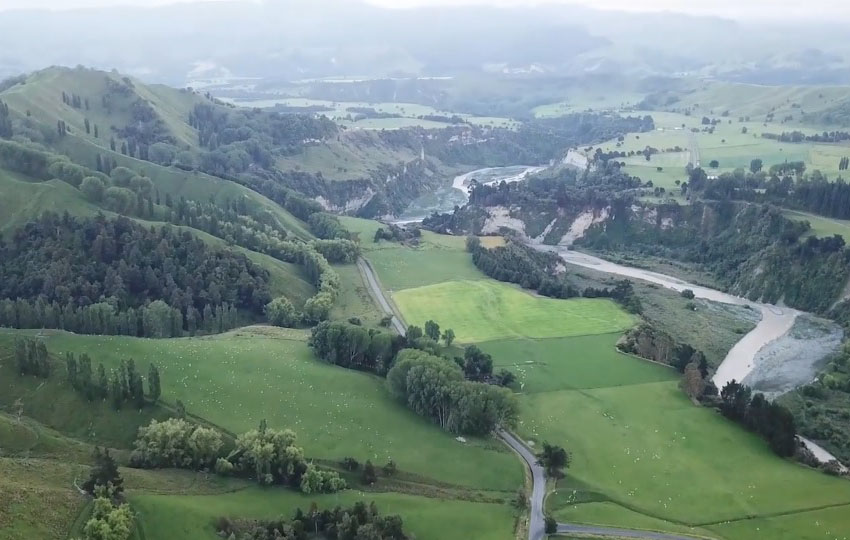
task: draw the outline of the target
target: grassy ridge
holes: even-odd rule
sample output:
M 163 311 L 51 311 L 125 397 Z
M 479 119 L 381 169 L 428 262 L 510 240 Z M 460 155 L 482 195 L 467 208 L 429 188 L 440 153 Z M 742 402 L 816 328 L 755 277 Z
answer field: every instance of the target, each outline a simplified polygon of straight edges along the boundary
M 23 176 L 0 168 L 0 236 L 23 225 L 31 219 L 48 210 L 59 213 L 66 211 L 75 216 L 84 216 L 96 214 L 99 209 L 86 201 L 81 192 L 66 183 L 59 180 L 53 180 L 41 183 L 32 182 Z
M 402 470 L 440 482 L 486 489 L 512 490 L 522 483 L 522 468 L 512 454 L 494 441 L 474 440 L 462 445 L 448 434 L 409 411 L 390 397 L 381 378 L 336 367 L 317 361 L 304 340 L 306 333 L 261 327 L 233 332 L 216 337 L 155 340 L 120 337 L 81 336 L 60 332 L 47 332 L 46 343 L 51 352 L 89 352 L 95 363 L 103 362 L 107 368 L 117 366 L 121 359 L 133 358 L 144 374 L 150 362 L 156 362 L 161 372 L 164 399 L 171 404 L 180 399 L 188 411 L 233 432 L 240 432 L 255 428 L 263 418 L 273 427 L 289 427 L 296 431 L 308 456 L 336 461 L 348 456 L 381 464 L 392 458 Z M 131 411 L 115 414 L 103 403 L 101 414 L 114 418 L 120 441 L 132 440 L 138 425 L 150 419 Z M 42 406 L 63 409 L 68 422 L 76 421 L 84 431 L 93 413 L 86 405 L 69 403 Z M 0 332 L 0 347 L 8 351 L 16 332 Z M 10 378 L 13 388 L 22 386 L 14 378 Z M 127 421 L 130 414 L 140 416 L 133 422 Z M 43 402 L 49 402 L 49 394 L 43 394 Z
M 80 191 L 66 183 L 58 180 L 43 182 L 30 181 L 27 177 L 0 169 L 0 235 L 8 233 L 47 211 L 61 213 L 66 211 L 75 216 L 93 216 L 98 213 L 113 214 L 89 203 Z M 179 225 L 177 228 L 188 231 L 211 246 L 221 248 L 232 248 L 245 254 L 255 263 L 269 271 L 270 275 L 270 292 L 276 296 L 286 295 L 295 305 L 300 306 L 315 293 L 315 287 L 306 279 L 301 268 L 296 265 L 277 260 L 272 257 L 236 246 L 230 246 L 223 240 L 199 230 Z M 164 226 L 165 223 L 135 219 L 140 223 L 147 226 Z

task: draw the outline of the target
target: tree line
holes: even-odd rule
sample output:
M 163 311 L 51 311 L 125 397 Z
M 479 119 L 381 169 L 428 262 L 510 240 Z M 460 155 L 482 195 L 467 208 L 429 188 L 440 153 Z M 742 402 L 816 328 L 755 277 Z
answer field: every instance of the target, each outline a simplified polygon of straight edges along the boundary
M 214 250 L 189 233 L 176 231 L 170 227 L 145 228 L 126 218 L 107 218 L 101 215 L 89 219 L 45 213 L 42 217 L 15 231 L 9 244 L 0 242 L 0 272 L 5 276 L 0 288 L 0 324 L 20 328 L 47 327 L 87 333 L 120 334 L 148 337 L 172 337 L 199 331 L 222 331 L 238 325 L 237 308 L 260 314 L 269 300 L 268 273 L 243 255 L 224 250 Z M 54 258 L 57 253 L 63 254 L 61 261 Z
M 720 392 L 720 411 L 728 418 L 741 424 L 763 437 L 776 454 L 783 457 L 790 457 L 794 455 L 797 447 L 796 436 L 796 428 L 793 415 L 787 408 L 774 402 L 770 402 L 760 393 L 753 394 L 750 388 L 734 380 L 727 383 Z
M 223 517 L 216 522 L 216 530 L 220 537 L 236 540 L 306 540 L 310 538 L 317 538 L 347 540 L 406 540 L 410 537 L 404 531 L 402 518 L 397 515 L 381 516 L 374 501 L 368 505 L 362 500 L 347 508 L 337 506 L 331 510 L 319 511 L 314 502 L 307 512 L 297 509 L 292 519 L 258 520 Z
M 111 370 L 108 376 L 103 363 L 98 364 L 97 370 L 93 371 L 91 358 L 85 352 L 78 357 L 69 351 L 65 356 L 67 381 L 76 391 L 90 401 L 97 399 L 104 400 L 108 399 L 116 410 L 120 410 L 126 403 L 131 403 L 135 408 L 140 409 L 149 403 L 154 404 L 158 401 L 161 395 L 161 380 L 158 367 L 150 362 L 147 379 L 148 391 L 147 396 L 151 402 L 146 401 L 145 380 L 137 370 L 133 359 L 126 360 L 122 359 L 118 368 Z
M 523 288 L 534 290 L 544 296 L 563 299 L 581 296 L 588 298 L 611 298 L 625 307 L 629 312 L 640 313 L 642 309 L 640 300 L 634 292 L 631 282 L 627 280 L 619 280 L 613 288 L 598 288 L 588 287 L 581 291 L 569 282 L 565 276 L 558 276 L 562 263 L 560 257 L 554 253 L 537 251 L 509 238 L 506 245 L 488 249 L 483 247 L 479 238 L 471 236 L 467 238 L 466 249 L 472 253 L 473 262 L 483 273 L 496 280 L 519 284 Z
M 514 380 L 514 374 L 504 369 L 494 374 L 492 358 L 475 346 L 466 347 L 463 357 L 447 358 L 439 355 L 437 340 L 442 338 L 448 345 L 454 340 L 454 332 L 449 329 L 441 333 L 438 323 L 428 321 L 425 332 L 419 327 L 411 326 L 404 337 L 384 331 L 364 328 L 358 325 L 345 322 L 323 322 L 314 328 L 309 342 L 317 356 L 328 362 L 347 368 L 368 371 L 387 378 L 387 384 L 392 394 L 417 413 L 430 419 L 452 433 L 487 434 L 500 425 L 509 425 L 515 421 L 517 412 L 515 398 L 511 392 L 499 386 L 509 386 Z M 427 401 L 439 398 L 444 405 L 438 410 L 426 405 Z M 412 369 L 415 374 L 422 374 L 417 378 L 408 380 L 408 371 Z
M 131 466 L 139 468 L 164 468 L 169 467 L 196 470 L 213 470 L 221 476 L 233 476 L 254 479 L 259 485 L 284 485 L 292 487 L 306 494 L 317 493 L 332 493 L 346 488 L 346 483 L 336 472 L 319 468 L 305 458 L 303 449 L 295 445 L 296 439 L 295 433 L 290 430 L 276 430 L 267 427 L 264 419 L 257 429 L 248 431 L 237 436 L 232 449 L 226 454 L 223 436 L 215 429 L 197 425 L 180 418 L 172 418 L 162 422 L 154 420 L 148 425 L 140 428 L 130 459 Z

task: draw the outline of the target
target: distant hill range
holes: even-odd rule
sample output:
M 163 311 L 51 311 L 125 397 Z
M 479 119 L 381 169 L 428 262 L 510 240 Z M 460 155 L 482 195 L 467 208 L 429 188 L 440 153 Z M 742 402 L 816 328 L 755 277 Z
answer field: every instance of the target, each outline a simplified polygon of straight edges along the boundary
M 485 73 L 525 77 L 596 74 L 657 75 L 689 75 L 763 84 L 830 84 L 850 82 L 847 51 L 850 40 L 840 23 L 746 24 L 724 19 L 663 13 L 637 14 L 555 5 L 523 8 L 447 7 L 403 10 L 382 8 L 355 1 L 270 0 L 263 2 L 216 2 L 148 8 L 118 7 L 55 12 L 31 10 L 3 12 L 0 22 L 0 77 L 26 72 L 48 65 L 89 65 L 181 86 L 191 81 L 243 78 L 297 80 L 326 77 L 414 77 Z

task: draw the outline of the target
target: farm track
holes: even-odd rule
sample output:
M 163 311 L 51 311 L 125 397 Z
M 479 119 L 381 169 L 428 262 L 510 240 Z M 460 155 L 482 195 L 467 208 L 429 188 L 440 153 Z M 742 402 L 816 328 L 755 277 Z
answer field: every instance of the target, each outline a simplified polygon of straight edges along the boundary
M 533 453 L 514 435 L 504 430 L 498 430 L 497 435 L 502 441 L 521 457 L 531 473 L 532 485 L 531 508 L 528 528 L 530 540 L 543 540 L 545 536 L 544 502 L 546 493 L 546 484 L 544 472 Z M 607 538 L 627 538 L 651 540 L 694 540 L 699 537 L 675 535 L 653 531 L 613 528 L 570 523 L 558 523 L 558 534 L 584 534 Z M 392 317 L 392 326 L 401 335 L 405 335 L 405 326 L 396 314 L 378 283 L 377 277 L 369 262 L 361 257 L 358 264 L 373 295 L 384 312 Z

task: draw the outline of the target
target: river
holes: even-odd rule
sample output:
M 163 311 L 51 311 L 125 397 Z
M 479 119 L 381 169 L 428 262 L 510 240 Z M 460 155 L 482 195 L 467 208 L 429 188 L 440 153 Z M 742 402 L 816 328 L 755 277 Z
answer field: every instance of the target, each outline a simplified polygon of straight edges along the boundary
M 535 249 L 557 252 L 567 263 L 612 274 L 653 283 L 680 292 L 689 288 L 697 298 L 721 303 L 745 306 L 760 313 L 761 318 L 757 325 L 731 348 L 711 379 L 719 390 L 732 380 L 744 383 L 772 397 L 812 381 L 829 353 L 840 345 L 841 334 L 835 325 L 822 333 L 791 337 L 795 324 L 802 315 L 806 323 L 816 318 L 808 314 L 791 308 L 756 302 L 653 271 L 621 265 L 562 246 L 549 246 L 534 244 Z M 401 223 L 417 222 L 434 212 L 449 212 L 468 201 L 472 180 L 488 185 L 517 182 L 546 168 L 530 166 L 513 166 L 480 169 L 456 176 L 451 186 L 426 195 L 414 202 L 396 222 Z M 802 442 L 822 461 L 834 459 L 828 452 L 811 441 L 801 438 Z M 779 384 L 770 385 L 777 379 L 785 379 Z M 831 340 L 829 347 L 820 345 Z
M 459 175 L 454 178 L 451 186 L 447 186 L 437 189 L 433 192 L 424 194 L 416 199 L 392 222 L 398 224 L 416 223 L 421 221 L 435 212 L 439 213 L 452 212 L 456 206 L 462 206 L 468 202 L 472 179 L 481 184 L 491 185 L 503 182 L 512 183 L 525 179 L 529 175 L 544 170 L 545 167 L 519 165 L 519 166 L 483 168 Z
M 760 312 L 761 319 L 754 329 L 748 333 L 732 347 L 717 370 L 712 380 L 718 389 L 722 389 L 727 383 L 733 380 L 746 382 L 762 359 L 760 353 L 771 346 L 775 346 L 789 335 L 798 317 L 810 315 L 794 309 L 755 302 L 710 288 L 689 283 L 680 279 L 651 271 L 617 264 L 597 257 L 558 246 L 547 246 L 537 245 L 537 249 L 555 252 L 567 263 L 603 272 L 653 283 L 680 292 L 686 289 L 692 290 L 696 298 L 729 304 L 747 306 Z M 823 462 L 835 459 L 831 454 L 811 441 L 801 437 L 801 442 L 809 448 L 817 458 Z M 816 370 L 813 365 L 808 365 L 812 369 L 800 371 L 792 383 L 791 388 L 810 382 Z M 793 351 L 790 351 L 792 356 L 800 356 Z

